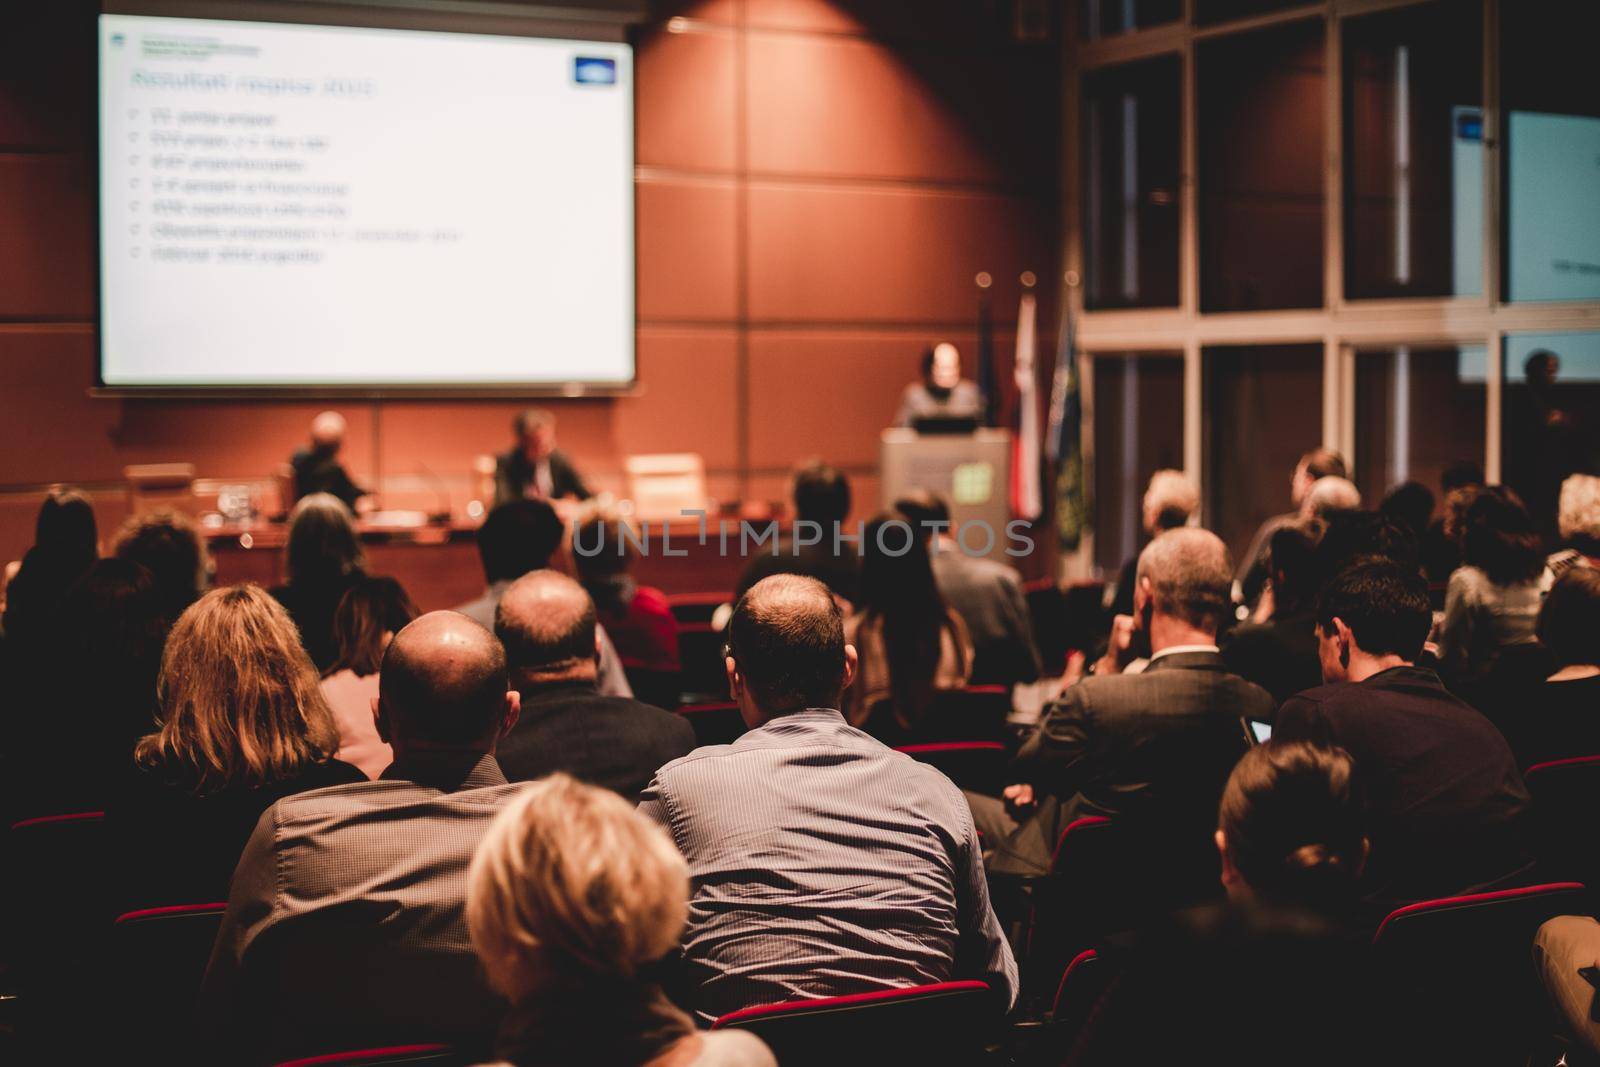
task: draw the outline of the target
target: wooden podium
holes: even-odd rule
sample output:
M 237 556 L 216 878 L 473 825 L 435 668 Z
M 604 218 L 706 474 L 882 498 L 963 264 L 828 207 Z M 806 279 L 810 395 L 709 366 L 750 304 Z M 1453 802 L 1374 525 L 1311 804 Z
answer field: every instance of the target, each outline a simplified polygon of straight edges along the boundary
M 957 536 L 966 523 L 981 523 L 966 530 L 963 547 L 970 555 L 984 554 L 1001 562 L 1015 563 L 1003 553 L 1008 543 L 1004 527 L 1011 519 L 1009 501 L 1011 434 L 1006 430 L 983 428 L 971 434 L 919 434 L 911 429 L 891 428 L 881 432 L 880 465 L 882 506 L 886 509 L 909 491 L 920 489 L 939 493 L 950 505 L 952 524 L 951 536 Z M 983 526 L 993 533 L 993 542 L 986 554 L 983 550 L 990 539 Z

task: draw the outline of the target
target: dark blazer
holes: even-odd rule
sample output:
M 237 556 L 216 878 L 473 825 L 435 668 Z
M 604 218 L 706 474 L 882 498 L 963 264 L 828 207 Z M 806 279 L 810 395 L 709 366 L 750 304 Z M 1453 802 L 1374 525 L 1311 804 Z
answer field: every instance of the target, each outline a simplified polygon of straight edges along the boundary
M 113 900 L 118 913 L 136 908 L 224 901 L 228 896 L 229 884 L 242 851 L 264 810 L 284 797 L 329 786 L 366 782 L 366 775 L 357 768 L 337 760 L 311 766 L 296 777 L 253 788 L 229 787 L 207 795 L 196 795 L 189 784 L 160 769 L 137 769 L 131 765 L 107 807 L 107 830 L 114 858 L 111 868 L 117 874 Z
M 1321 685 L 1322 679 L 1314 612 L 1306 611 L 1259 623 L 1244 623 L 1232 629 L 1220 642 L 1223 659 L 1234 673 L 1267 689 L 1279 705 L 1294 694 Z
M 1371 850 L 1362 886 L 1369 899 L 1388 901 L 1446 896 L 1499 882 L 1529 863 L 1529 798 L 1508 743 L 1487 718 L 1447 691 L 1435 672 L 1421 667 L 1405 666 L 1384 671 L 1363 682 L 1325 685 L 1290 698 L 1277 713 L 1273 739 L 1304 739 L 1341 746 L 1352 754 L 1367 794 Z
M 851 542 L 841 542 L 839 554 L 833 552 L 831 529 L 824 532 L 823 542 L 795 546 L 791 534 L 780 534 L 773 541 L 750 547 L 747 562 L 736 587 L 736 598 L 763 579 L 772 575 L 792 573 L 815 578 L 825 584 L 835 595 L 852 602 L 859 600 L 860 566 L 859 553 Z
M 600 695 L 591 682 L 570 682 L 523 690 L 521 717 L 511 732 L 497 745 L 496 758 L 509 781 L 528 781 L 565 771 L 584 782 L 611 789 L 632 802 L 649 783 L 657 769 L 695 749 L 694 730 L 682 716 L 630 699 Z
M 1070 687 L 1044 711 L 1037 731 L 1023 744 L 1014 763 L 1012 781 L 1028 783 L 1060 800 L 1058 828 L 1083 815 L 1137 818 L 1164 825 L 1213 826 L 1223 784 L 1247 745 L 1240 717 L 1270 718 L 1275 702 L 1265 690 L 1229 672 L 1217 652 L 1176 652 L 1155 658 L 1143 673 L 1092 677 Z
M 525 498 L 529 485 L 534 484 L 536 471 L 534 463 L 530 462 L 520 448 L 515 448 L 496 457 L 495 488 L 495 505 Z M 551 452 L 545 461 L 549 468 L 551 483 L 550 498 L 574 497 L 587 500 L 592 494 L 565 453 L 558 449 Z
M 940 593 L 965 624 L 974 647 L 973 665 L 969 684 L 1011 684 L 1036 681 L 1041 674 L 1040 661 L 1019 576 L 1014 569 L 989 559 L 967 556 L 957 548 L 943 547 L 930 558 Z
M 357 499 L 366 494 L 366 490 L 358 486 L 335 456 L 310 449 L 295 452 L 290 461 L 294 476 L 294 494 L 296 500 L 313 493 L 324 492 L 334 495 L 353 511 Z

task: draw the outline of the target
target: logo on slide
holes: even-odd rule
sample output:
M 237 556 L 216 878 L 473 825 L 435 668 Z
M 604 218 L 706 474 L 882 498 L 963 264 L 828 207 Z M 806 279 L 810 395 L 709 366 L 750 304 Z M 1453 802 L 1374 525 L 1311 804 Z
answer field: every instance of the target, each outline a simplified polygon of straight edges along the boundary
M 125 35 L 120 33 L 113 33 L 110 37 L 110 46 L 116 49 L 121 49 L 125 43 Z
M 617 80 L 616 61 L 612 58 L 578 56 L 574 58 L 573 80 L 580 85 L 615 85 Z

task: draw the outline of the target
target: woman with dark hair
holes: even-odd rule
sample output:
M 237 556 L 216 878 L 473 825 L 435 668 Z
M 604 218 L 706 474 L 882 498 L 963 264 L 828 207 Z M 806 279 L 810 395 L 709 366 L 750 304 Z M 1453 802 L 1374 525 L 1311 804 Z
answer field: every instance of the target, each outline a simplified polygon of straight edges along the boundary
M 180 616 L 167 639 L 158 682 L 156 728 L 134 746 L 132 772 L 108 809 L 108 830 L 116 852 L 113 869 L 123 881 L 118 903 L 124 908 L 225 900 L 240 853 L 263 812 L 281 797 L 307 790 L 367 780 L 358 769 L 332 758 L 339 745 L 338 733 L 294 625 L 280 604 L 257 586 L 245 584 L 211 591 Z
M 285 555 L 286 582 L 270 591 L 285 607 L 298 628 L 305 648 L 320 672 L 329 670 L 337 654 L 333 633 L 333 615 L 346 591 L 364 575 L 365 558 L 356 533 L 353 515 L 335 495 L 316 492 L 301 499 L 291 513 Z
M 19 569 L 7 585 L 3 629 L 10 647 L 26 656 L 31 642 L 43 640 L 65 595 L 98 558 L 98 533 L 92 503 L 87 494 L 70 487 L 55 487 L 47 493 L 36 519 L 34 544 L 23 557 Z
M 172 623 L 160 589 L 146 568 L 131 561 L 109 558 L 97 561 L 66 595 L 46 662 L 53 676 L 76 681 L 57 690 L 47 714 L 26 714 L 16 718 L 18 753 L 70 755 L 71 773 L 63 774 L 58 760 L 16 762 L 14 813 L 33 815 L 104 808 L 110 784 L 127 772 L 134 743 L 153 728 L 156 708 L 156 686 L 165 640 Z
M 1548 760 L 1600 754 L 1600 568 L 1580 566 L 1570 568 L 1556 581 L 1545 600 L 1537 620 L 1537 637 L 1556 669 L 1519 702 L 1518 714 L 1507 717 L 1506 733 L 1522 768 Z
M 1252 1067 L 1282 1063 L 1288 1049 L 1295 1064 L 1333 1067 L 1358 1062 L 1399 1062 L 1386 1051 L 1409 1031 L 1388 1009 L 1368 964 L 1371 928 L 1359 914 L 1357 887 L 1367 852 L 1363 799 L 1351 758 L 1344 751 L 1297 742 L 1268 742 L 1247 752 L 1231 773 L 1220 803 L 1215 841 L 1220 854 L 1225 902 L 1184 911 L 1144 933 L 1111 938 L 1100 949 L 1098 964 L 1109 971 L 1103 994 L 1080 1029 L 1066 1064 L 1211 1062 Z M 1248 1002 L 1247 1018 L 1238 1013 L 1242 1002 Z
M 1443 673 L 1461 683 L 1482 683 L 1491 678 L 1502 655 L 1509 648 L 1536 645 L 1535 626 L 1543 595 L 1544 555 L 1538 530 L 1516 493 L 1504 486 L 1486 486 L 1451 494 L 1450 531 L 1461 549 L 1462 565 L 1450 576 L 1438 639 L 1439 659 Z
M 347 590 L 335 611 L 332 630 L 337 657 L 324 673 L 319 687 L 330 708 L 341 740 L 336 758 L 360 768 L 369 778 L 377 778 L 393 759 L 392 748 L 378 736 L 372 705 L 378 695 L 382 657 L 393 635 L 418 616 L 418 610 L 398 581 L 392 578 L 360 576 Z
M 960 689 L 968 683 L 974 648 L 962 619 L 946 605 L 934 578 L 925 539 L 901 516 L 888 512 L 871 520 L 865 527 L 862 543 L 861 598 L 858 611 L 845 622 L 845 639 L 856 648 L 859 658 L 856 679 L 843 696 L 847 721 L 892 744 L 914 737 L 938 690 Z

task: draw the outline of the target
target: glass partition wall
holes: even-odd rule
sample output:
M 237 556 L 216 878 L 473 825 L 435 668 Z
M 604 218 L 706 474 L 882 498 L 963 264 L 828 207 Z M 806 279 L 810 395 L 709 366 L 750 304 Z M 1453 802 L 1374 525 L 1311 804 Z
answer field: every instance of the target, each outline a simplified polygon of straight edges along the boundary
M 1142 541 L 1137 504 L 1152 465 L 1181 467 L 1200 484 L 1204 520 L 1239 553 L 1260 521 L 1289 509 L 1289 474 L 1300 453 L 1318 444 L 1342 450 L 1368 503 L 1412 480 L 1440 495 L 1440 475 L 1464 460 L 1517 489 L 1552 527 L 1555 489 L 1567 471 L 1600 471 L 1600 87 L 1585 53 L 1600 30 L 1600 5 L 1544 0 L 1179 0 L 1137 3 L 1077 1 L 1067 25 L 1066 278 L 1086 388 L 1085 451 L 1094 491 L 1095 535 L 1069 568 L 1108 572 Z

